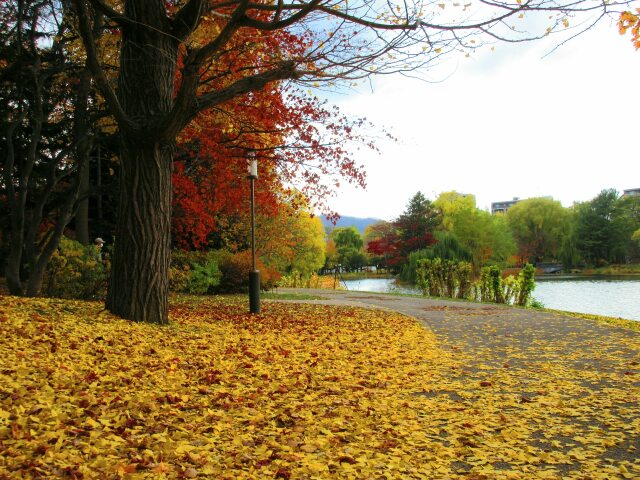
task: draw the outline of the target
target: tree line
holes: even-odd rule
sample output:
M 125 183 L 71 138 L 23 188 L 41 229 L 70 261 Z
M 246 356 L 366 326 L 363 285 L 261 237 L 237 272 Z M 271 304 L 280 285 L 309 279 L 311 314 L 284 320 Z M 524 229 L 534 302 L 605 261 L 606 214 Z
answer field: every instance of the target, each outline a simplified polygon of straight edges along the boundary
M 470 262 L 477 274 L 483 266 L 494 265 L 502 268 L 547 262 L 562 263 L 565 269 L 598 267 L 611 264 L 640 263 L 640 196 L 622 196 L 613 189 L 607 189 L 589 201 L 575 203 L 570 207 L 563 207 L 560 202 L 549 198 L 532 198 L 520 201 L 503 214 L 493 215 L 476 207 L 474 196 L 444 191 L 432 202 L 419 191 L 410 199 L 403 213 L 393 221 L 382 221 L 369 225 L 362 236 L 355 227 L 339 228 L 332 231 L 327 248 L 327 269 L 339 264 L 347 270 L 357 270 L 369 265 L 398 274 L 406 281 L 416 282 L 416 266 L 421 259 L 437 259 Z

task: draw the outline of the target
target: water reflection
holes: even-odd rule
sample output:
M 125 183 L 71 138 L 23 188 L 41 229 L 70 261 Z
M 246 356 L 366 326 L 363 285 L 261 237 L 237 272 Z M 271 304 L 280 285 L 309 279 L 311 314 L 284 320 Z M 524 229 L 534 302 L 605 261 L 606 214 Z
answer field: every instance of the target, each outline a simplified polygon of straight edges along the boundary
M 543 280 L 539 278 L 536 282 L 536 286 L 533 296 L 539 300 L 548 308 L 623 318 L 635 320 L 640 320 L 640 279 L 597 277 L 599 278 L 572 278 Z
M 635 320 L 640 320 L 640 277 L 551 277 L 536 280 L 536 286 L 533 296 L 544 304 L 546 308 L 624 318 Z M 389 293 L 404 293 L 419 294 L 417 287 L 397 284 L 394 279 L 376 279 L 349 280 L 345 282 L 349 290 Z
M 402 285 L 397 283 L 395 279 L 391 278 L 378 278 L 368 279 L 353 280 L 348 280 L 344 282 L 348 290 L 388 293 L 420 294 L 422 293 L 417 287 L 410 285 Z

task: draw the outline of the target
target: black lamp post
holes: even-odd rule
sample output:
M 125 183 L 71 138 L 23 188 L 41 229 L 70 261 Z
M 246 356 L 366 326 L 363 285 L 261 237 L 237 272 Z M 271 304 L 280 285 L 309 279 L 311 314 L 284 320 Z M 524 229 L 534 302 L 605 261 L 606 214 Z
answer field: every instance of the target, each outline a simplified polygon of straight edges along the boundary
M 248 154 L 248 168 L 249 174 L 247 178 L 250 179 L 251 189 L 251 238 L 252 260 L 252 270 L 249 275 L 249 291 L 250 313 L 260 313 L 260 273 L 256 267 L 255 229 L 255 182 L 258 178 L 257 167 L 257 160 L 255 157 L 255 152 L 251 151 Z

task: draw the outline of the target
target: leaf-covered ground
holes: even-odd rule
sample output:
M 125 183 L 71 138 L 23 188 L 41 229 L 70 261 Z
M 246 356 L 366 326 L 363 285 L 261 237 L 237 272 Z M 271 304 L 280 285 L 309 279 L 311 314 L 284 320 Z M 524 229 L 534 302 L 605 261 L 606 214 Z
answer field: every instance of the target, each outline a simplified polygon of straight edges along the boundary
M 282 478 L 424 479 L 443 478 L 495 479 L 506 478 L 639 478 L 640 397 L 637 336 L 609 339 L 611 349 L 595 352 L 623 369 L 606 373 L 580 368 L 580 353 L 568 363 L 547 343 L 544 360 L 527 369 L 527 379 L 515 363 L 496 369 L 494 353 L 480 349 L 472 354 L 441 343 L 414 319 L 388 312 L 316 305 L 264 303 L 262 315 L 248 316 L 246 299 L 183 297 L 172 300 L 171 327 L 134 324 L 105 314 L 100 303 L 0 297 L 0 478 Z M 627 361 L 629 350 L 636 352 L 635 361 Z

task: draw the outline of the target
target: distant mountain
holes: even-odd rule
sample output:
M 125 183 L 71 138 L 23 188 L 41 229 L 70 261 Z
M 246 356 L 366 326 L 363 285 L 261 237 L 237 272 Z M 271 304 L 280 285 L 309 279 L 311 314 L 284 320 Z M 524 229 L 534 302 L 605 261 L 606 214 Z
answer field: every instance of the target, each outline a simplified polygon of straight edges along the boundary
M 323 216 L 321 216 L 321 219 L 325 228 L 331 230 L 336 227 L 344 227 L 355 226 L 359 231 L 362 235 L 367 226 L 373 223 L 380 221 L 380 219 L 374 218 L 363 218 L 346 216 L 342 216 L 338 221 L 335 227 L 332 222 L 328 220 Z

